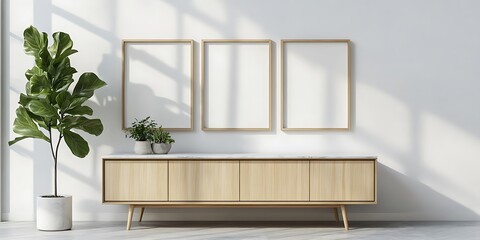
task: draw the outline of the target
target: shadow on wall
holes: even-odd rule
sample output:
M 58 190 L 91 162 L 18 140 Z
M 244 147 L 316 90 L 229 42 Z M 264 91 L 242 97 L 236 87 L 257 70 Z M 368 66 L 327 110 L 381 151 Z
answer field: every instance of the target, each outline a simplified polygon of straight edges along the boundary
M 465 220 L 467 219 L 474 220 L 478 219 L 478 215 L 474 211 L 438 192 L 430 187 L 379 162 L 377 166 L 378 181 L 377 186 L 377 196 L 378 204 L 375 206 L 349 206 L 350 215 L 354 216 L 358 213 L 362 213 L 362 216 L 367 216 L 367 219 L 376 220 L 381 219 L 385 221 L 410 221 L 412 220 L 425 221 L 433 219 L 440 220 Z M 352 217 L 352 220 L 364 220 L 365 218 Z
M 155 103 L 144 102 L 138 98 L 142 96 L 126 96 L 125 101 L 129 99 L 139 105 L 143 104 L 148 105 L 154 105 L 156 110 L 162 113 L 168 113 L 170 116 L 177 115 L 176 119 L 183 123 L 191 121 L 189 117 L 190 111 L 190 107 L 185 104 L 183 104 L 173 101 L 170 99 L 163 97 L 155 96 Z M 135 84 L 129 83 L 129 92 L 131 93 L 135 92 L 143 95 L 154 96 L 155 94 L 150 87 L 143 84 Z M 139 120 L 149 116 L 151 116 L 154 114 L 147 114 L 144 116 L 139 116 L 128 114 L 128 112 L 136 112 L 134 106 L 130 106 L 126 102 L 125 111 L 125 127 L 130 127 L 132 119 L 128 119 L 128 117 L 133 117 Z M 180 112 L 176 113 L 173 112 L 172 109 L 180 109 Z M 158 120 L 152 117 L 160 126 L 162 124 Z M 131 100 L 137 98 L 137 100 Z

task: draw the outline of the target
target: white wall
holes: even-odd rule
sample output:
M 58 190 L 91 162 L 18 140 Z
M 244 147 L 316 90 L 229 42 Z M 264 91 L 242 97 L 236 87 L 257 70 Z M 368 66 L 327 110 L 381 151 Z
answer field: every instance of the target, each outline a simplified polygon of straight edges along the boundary
M 110 85 L 100 90 L 90 105 L 105 124 L 105 132 L 99 137 L 87 137 L 92 149 L 88 157 L 81 159 L 73 158 L 64 145 L 60 155 L 60 192 L 74 195 L 74 220 L 125 220 L 126 207 L 101 205 L 101 156 L 132 148 L 132 141 L 125 138 L 121 128 L 121 40 L 127 38 L 191 38 L 197 41 L 197 65 L 199 60 L 198 42 L 203 38 L 271 38 L 276 44 L 274 132 L 201 132 L 200 127 L 200 73 L 197 66 L 195 85 L 195 132 L 173 133 L 176 141 L 174 152 L 261 152 L 371 154 L 379 156 L 378 189 L 378 206 L 349 206 L 351 219 L 360 220 L 480 220 L 480 178 L 478 174 L 480 150 L 480 112 L 478 108 L 480 81 L 480 31 L 478 27 L 480 2 L 473 0 L 363 0 L 289 0 L 186 1 L 132 0 L 55 0 L 6 0 L 4 25 L 5 63 L 2 98 L 2 141 L 14 138 L 11 129 L 19 93 L 23 91 L 25 81 L 23 72 L 33 64 L 32 58 L 23 54 L 22 31 L 31 24 L 46 32 L 65 31 L 70 33 L 79 52 L 71 60 L 79 72 L 95 71 Z M 353 43 L 353 130 L 346 132 L 285 133 L 279 130 L 279 43 L 281 38 L 350 38 Z M 33 220 L 35 207 L 34 196 L 51 192 L 51 161 L 46 143 L 38 141 L 26 141 L 2 151 L 2 212 L 5 220 Z M 293 209 L 164 209 L 145 216 L 150 219 L 198 220 L 313 220 L 322 218 L 325 210 Z
M 3 59 L 2 50 L 2 43 L 1 39 L 3 35 L 2 32 L 2 16 L 3 16 L 2 12 L 2 8 L 3 2 L 0 2 L 0 109 L 2 105 L 2 98 L 3 94 L 2 93 L 2 86 L 3 80 L 1 68 L 2 64 L 2 57 Z M 2 151 L 3 143 L 2 138 L 0 133 L 0 208 L 1 210 L 2 203 L 1 198 L 2 200 L 2 187 L 1 189 L 2 183 L 2 156 Z M 2 123 L 2 119 L 3 111 L 0 111 L 0 127 Z M 0 214 L 0 222 L 2 221 L 2 217 Z

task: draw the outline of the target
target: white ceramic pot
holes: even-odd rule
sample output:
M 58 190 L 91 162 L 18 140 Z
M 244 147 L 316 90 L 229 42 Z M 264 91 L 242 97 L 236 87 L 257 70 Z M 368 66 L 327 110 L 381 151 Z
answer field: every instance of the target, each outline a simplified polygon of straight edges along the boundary
M 53 231 L 70 230 L 72 227 L 72 196 L 52 197 L 48 197 L 38 196 L 37 199 L 37 229 L 45 231 Z
M 136 141 L 134 146 L 134 150 L 136 154 L 151 154 L 152 152 L 152 147 L 150 141 Z
M 172 144 L 162 143 L 153 143 L 152 147 L 155 154 L 167 154 L 170 150 L 172 146 Z

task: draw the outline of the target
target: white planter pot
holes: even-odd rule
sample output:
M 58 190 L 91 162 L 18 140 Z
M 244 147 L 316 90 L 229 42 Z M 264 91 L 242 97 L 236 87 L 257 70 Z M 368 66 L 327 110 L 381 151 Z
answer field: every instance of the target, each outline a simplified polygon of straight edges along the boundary
M 151 154 L 152 152 L 152 147 L 150 141 L 136 141 L 134 146 L 134 150 L 136 154 Z
M 170 150 L 172 146 L 172 144 L 162 143 L 153 143 L 153 152 L 156 154 L 167 154 Z
M 72 196 L 54 197 L 46 197 L 39 196 L 37 199 L 37 230 L 52 231 L 70 230 L 72 227 Z

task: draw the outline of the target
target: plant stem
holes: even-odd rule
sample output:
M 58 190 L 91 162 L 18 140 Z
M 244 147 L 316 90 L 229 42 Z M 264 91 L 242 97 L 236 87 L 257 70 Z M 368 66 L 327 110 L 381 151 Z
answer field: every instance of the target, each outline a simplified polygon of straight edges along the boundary
M 58 166 L 57 168 L 58 158 L 58 152 L 62 137 L 63 137 L 61 133 L 59 133 L 59 136 L 58 141 L 56 147 L 56 151 L 55 164 L 54 168 L 55 168 L 54 172 L 55 178 L 54 176 L 55 180 L 54 180 L 55 182 L 55 197 L 59 197 L 57 195 L 57 174 Z
M 54 151 L 53 145 L 52 134 L 52 130 L 50 124 L 48 126 L 49 137 L 50 141 L 49 140 L 52 155 L 54 162 L 54 189 L 55 189 L 54 194 L 55 198 L 57 195 L 57 174 L 56 170 L 57 164 L 57 157 Z M 57 149 L 58 151 L 58 147 L 57 145 Z
M 52 137 L 52 130 L 50 125 L 49 124 L 48 129 L 49 134 L 50 142 L 49 140 L 52 155 L 54 162 L 54 196 L 57 197 L 58 197 L 58 193 L 57 189 L 58 183 L 57 179 L 58 165 L 58 152 L 61 141 L 61 140 L 63 137 L 61 133 L 59 133 L 59 135 L 57 143 L 55 147 L 55 152 L 54 149 Z

